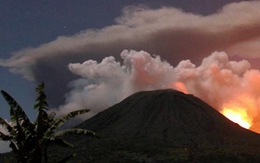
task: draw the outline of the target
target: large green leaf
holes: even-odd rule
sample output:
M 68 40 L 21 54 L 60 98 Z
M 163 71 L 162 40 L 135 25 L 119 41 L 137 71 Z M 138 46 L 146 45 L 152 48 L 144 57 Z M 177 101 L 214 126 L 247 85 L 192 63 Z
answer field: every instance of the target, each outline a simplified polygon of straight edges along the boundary
M 13 134 L 15 140 L 16 148 L 22 150 L 23 148 L 23 140 L 25 139 L 25 135 L 24 130 L 22 126 L 29 126 L 30 122 L 28 118 L 20 105 L 15 101 L 13 97 L 12 97 L 6 92 L 2 90 L 1 92 L 3 96 L 8 103 L 10 107 L 10 110 L 11 122 L 14 122 L 15 124 L 13 128 L 15 129 L 14 134 L 14 136 Z M 29 125 L 24 125 L 27 123 Z
M 50 117 L 49 116 L 46 111 L 48 110 L 48 104 L 46 100 L 46 96 L 44 90 L 44 85 L 42 82 L 41 85 L 40 83 L 36 89 L 37 94 L 38 92 L 38 96 L 36 100 L 36 104 L 34 106 L 34 110 L 35 108 L 38 112 L 38 114 L 37 119 L 35 124 L 37 129 L 36 128 L 37 135 L 37 139 L 40 141 L 42 138 L 44 134 L 48 129 L 50 126 L 51 121 L 52 123 L 52 118 Z
M 37 126 L 37 136 L 40 140 L 42 138 L 44 134 L 49 128 L 50 127 L 48 114 L 43 110 L 42 110 L 40 111 L 39 111 L 37 119 L 36 128 Z
M 16 101 L 16 100 L 6 92 L 2 90 L 1 91 L 1 92 L 3 96 L 8 103 L 10 107 L 10 111 L 11 121 L 18 123 L 20 123 L 20 125 L 26 126 L 30 126 L 32 125 L 29 119 L 26 114 L 22 108 Z
M 50 129 L 53 130 L 60 128 L 60 127 L 66 123 L 66 122 L 79 115 L 84 114 L 90 111 L 87 109 L 81 109 L 83 110 L 79 110 L 73 111 L 67 114 L 66 115 L 59 118 L 55 120 L 55 122 L 51 125 Z
M 40 83 L 36 89 L 37 94 L 38 92 L 38 96 L 36 100 L 36 104 L 34 105 L 34 109 L 39 110 L 39 111 L 42 110 L 48 110 L 48 104 L 46 99 L 46 95 L 44 91 L 44 83 L 41 83 L 41 85 Z
M 9 135 L 5 134 L 0 131 L 0 140 L 7 141 L 11 140 L 13 137 Z
M 14 129 L 10 124 L 1 117 L 0 118 L 0 124 L 5 128 L 6 128 L 9 133 L 13 133 Z
M 15 141 L 11 140 L 10 143 L 9 147 L 10 146 L 12 148 L 13 152 L 18 153 L 20 153 L 19 149 Z
M 69 134 L 74 134 L 78 135 L 81 134 L 91 136 L 96 136 L 94 132 L 88 130 L 80 129 L 69 129 L 65 130 L 55 133 L 64 123 L 77 116 L 88 112 L 88 109 L 79 110 L 71 112 L 68 114 L 59 118 L 55 119 L 55 113 L 49 114 L 47 112 L 48 108 L 48 104 L 46 100 L 46 96 L 44 92 L 44 85 L 42 82 L 36 89 L 38 96 L 35 103 L 34 108 L 38 111 L 38 115 L 36 121 L 32 124 L 26 114 L 22 108 L 9 94 L 2 90 L 1 92 L 3 96 L 10 106 L 10 110 L 11 122 L 15 125 L 11 125 L 6 121 L 0 117 L 0 125 L 7 129 L 9 133 L 7 134 L 0 132 L 0 139 L 5 140 L 10 142 L 10 146 L 15 154 L 18 160 L 31 159 L 35 159 L 36 155 L 38 154 L 37 151 L 47 150 L 49 145 L 54 144 L 61 146 L 68 147 L 72 147 L 74 146 L 60 137 Z M 67 159 L 73 156 L 73 155 L 67 157 Z M 43 154 L 47 154 L 44 151 Z M 47 158 L 47 155 L 44 157 Z

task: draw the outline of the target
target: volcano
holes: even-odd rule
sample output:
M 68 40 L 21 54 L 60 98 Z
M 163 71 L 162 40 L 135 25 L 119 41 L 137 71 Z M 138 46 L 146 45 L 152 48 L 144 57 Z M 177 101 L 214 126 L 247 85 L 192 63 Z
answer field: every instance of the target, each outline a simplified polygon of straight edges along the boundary
M 93 162 L 151 162 L 187 162 L 192 161 L 207 162 L 216 161 L 241 162 L 239 161 L 259 162 L 260 155 L 260 135 L 243 128 L 229 120 L 213 108 L 195 96 L 168 89 L 166 90 L 160 90 L 139 92 L 130 96 L 121 102 L 96 115 L 78 126 L 79 127 L 95 131 L 100 137 L 100 139 L 94 139 L 89 138 L 75 139 L 76 144 L 80 147 L 80 156 L 86 160 Z
M 238 139 L 250 136 L 249 137 L 258 135 L 252 132 L 242 128 L 237 124 L 230 121 L 217 111 L 204 102 L 192 95 L 188 95 L 174 90 L 158 90 L 156 91 L 148 91 L 136 93 L 119 103 L 80 125 L 80 127 L 93 130 L 105 136 L 111 136 L 119 138 L 142 137 L 158 139 L 173 143 L 185 142 L 192 139 L 198 141 L 203 140 L 203 141 L 207 140 L 211 143 L 214 141 L 220 141 L 227 138 Z

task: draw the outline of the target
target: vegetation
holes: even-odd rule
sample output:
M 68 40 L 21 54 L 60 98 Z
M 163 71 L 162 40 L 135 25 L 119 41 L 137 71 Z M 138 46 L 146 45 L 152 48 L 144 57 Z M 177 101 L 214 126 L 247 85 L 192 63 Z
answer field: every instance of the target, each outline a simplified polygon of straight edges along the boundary
M 35 89 L 38 94 L 34 108 L 38 113 L 36 120 L 33 122 L 31 122 L 22 108 L 8 93 L 2 90 L 1 92 L 3 96 L 8 103 L 10 107 L 10 123 L 0 117 L 0 124 L 5 128 L 7 132 L 0 132 L 0 140 L 9 141 L 13 152 L 16 156 L 17 162 L 21 163 L 32 162 L 36 162 L 40 163 L 43 161 L 46 163 L 48 162 L 48 157 L 47 150 L 50 145 L 56 145 L 66 147 L 73 147 L 73 145 L 63 139 L 62 140 L 62 136 L 69 134 L 96 136 L 94 132 L 84 129 L 73 128 L 59 131 L 58 129 L 66 122 L 71 119 L 77 116 L 88 112 L 88 109 L 73 111 L 64 116 L 56 118 L 54 112 L 48 114 L 48 104 L 46 100 L 46 96 L 44 90 L 44 84 L 42 83 Z M 61 160 L 65 161 L 74 156 L 74 153 Z
M 218 112 L 202 101 L 195 97 L 171 90 L 165 90 L 142 92 L 133 95 L 82 123 L 77 127 L 96 131 L 101 137 L 100 139 L 94 139 L 80 135 L 70 135 L 67 137 L 58 137 L 67 133 L 75 133 L 74 129 L 57 132 L 57 129 L 69 119 L 81 113 L 71 113 L 66 116 L 59 118 L 54 118 L 54 114 L 47 114 L 48 107 L 42 85 L 37 88 L 39 96 L 36 101 L 35 109 L 38 111 L 38 117 L 34 123 L 29 123 L 27 119 L 16 102 L 9 102 L 11 109 L 11 118 L 15 119 L 10 124 L 4 121 L 0 122 L 9 132 L 9 134 L 2 133 L 0 137 L 9 141 L 16 147 L 11 155 L 15 155 L 21 160 L 29 161 L 33 162 L 38 159 L 51 162 L 67 161 L 73 163 L 94 162 L 175 162 L 179 163 L 190 162 L 227 162 L 231 163 L 244 162 L 256 163 L 260 162 L 260 135 L 244 129 L 224 117 Z M 78 147 L 74 149 L 77 155 L 74 159 L 70 148 L 64 148 L 56 145 L 62 145 L 70 146 L 64 139 L 68 140 Z M 8 157 L 7 153 L 6 155 L 0 155 L 0 163 L 2 158 Z M 86 130 L 76 129 L 78 134 Z M 7 97 L 7 101 L 11 101 L 11 97 Z M 86 133 L 94 135 L 91 131 Z M 64 159 L 63 156 L 69 156 Z
M 73 159 L 73 162 L 152 162 L 216 162 L 260 162 L 260 135 L 244 129 L 238 125 L 228 120 L 224 116 L 202 101 L 195 97 L 171 90 L 158 90 L 152 91 L 139 92 L 133 95 L 80 124 L 80 128 L 85 128 L 93 130 L 101 136 L 101 139 L 74 139 L 72 142 L 79 145 L 77 159 Z

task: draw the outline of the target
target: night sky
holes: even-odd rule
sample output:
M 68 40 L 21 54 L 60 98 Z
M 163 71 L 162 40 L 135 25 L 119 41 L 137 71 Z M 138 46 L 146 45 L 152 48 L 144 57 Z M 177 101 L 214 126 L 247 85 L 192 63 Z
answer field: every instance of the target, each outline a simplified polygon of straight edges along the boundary
M 99 29 L 103 27 L 111 25 L 115 23 L 115 18 L 120 16 L 123 8 L 129 5 L 145 5 L 151 8 L 159 8 L 163 6 L 170 6 L 179 8 L 185 11 L 206 15 L 215 12 L 221 8 L 222 6 L 231 2 L 240 2 L 237 0 L 221 0 L 217 1 L 205 0 L 184 0 L 180 1 L 164 0 L 141 0 L 135 1 L 131 0 L 117 0 L 109 3 L 107 0 L 100 0 L 96 1 L 92 0 L 78 0 L 74 1 L 70 0 L 38 0 L 40 1 L 28 0 L 23 1 L 15 0 L 1 0 L 0 7 L 0 56 L 2 59 L 9 58 L 15 52 L 28 47 L 36 47 L 44 43 L 54 40 L 59 36 L 69 36 L 84 30 L 95 28 Z M 19 76 L 9 73 L 9 70 L 1 67 L 0 70 L 1 75 L 0 82 L 0 88 L 7 91 L 11 94 L 23 105 L 27 108 L 33 103 L 35 83 L 30 81 L 25 80 Z M 6 112 L 1 109 L 0 113 L 5 116 Z M 3 108 L 2 100 L 1 102 L 0 107 Z

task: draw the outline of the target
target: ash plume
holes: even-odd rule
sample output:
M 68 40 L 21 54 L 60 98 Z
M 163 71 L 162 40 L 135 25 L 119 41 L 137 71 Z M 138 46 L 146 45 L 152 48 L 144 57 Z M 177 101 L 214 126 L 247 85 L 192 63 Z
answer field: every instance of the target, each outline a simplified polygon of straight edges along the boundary
M 116 58 L 120 58 L 119 54 L 125 49 L 143 50 L 153 54 L 159 55 L 173 65 L 177 64 L 182 60 L 190 59 L 194 64 L 199 64 L 202 59 L 214 51 L 225 51 L 229 56 L 234 57 L 245 58 L 255 61 L 259 60 L 259 48 L 258 44 L 260 36 L 259 28 L 260 6 L 260 1 L 233 3 L 227 5 L 217 12 L 209 15 L 200 15 L 193 13 L 188 13 L 180 9 L 169 7 L 165 7 L 158 9 L 150 9 L 146 7 L 125 7 L 122 12 L 121 16 L 115 19 L 115 24 L 101 29 L 87 29 L 72 36 L 61 36 L 51 42 L 45 43 L 36 47 L 29 47 L 13 53 L 11 58 L 4 60 L 0 60 L 0 65 L 9 68 L 12 72 L 20 74 L 27 79 L 37 82 L 45 82 L 50 104 L 54 107 L 64 103 L 64 94 L 70 90 L 67 86 L 70 81 L 74 80 L 78 77 L 72 74 L 67 68 L 68 63 L 81 63 L 90 59 L 101 61 L 104 57 L 112 55 Z M 257 62 L 252 64 L 257 66 Z
M 136 92 L 144 90 L 150 90 L 172 88 L 183 92 L 192 94 L 202 99 L 221 112 L 224 106 L 236 103 L 236 106 L 243 107 L 248 115 L 252 118 L 253 128 L 258 131 L 257 122 L 259 118 L 259 103 L 260 87 L 257 83 L 260 79 L 260 70 L 252 69 L 250 64 L 247 60 L 235 61 L 230 61 L 228 55 L 224 52 L 215 52 L 202 60 L 201 64 L 197 66 L 189 60 L 183 60 L 175 67 L 164 61 L 158 56 L 150 54 L 144 51 L 124 50 L 121 54 L 122 64 L 112 56 L 104 58 L 101 62 L 92 60 L 88 60 L 83 63 L 73 63 L 69 64 L 69 68 L 72 73 L 79 76 L 80 78 L 70 83 L 70 91 L 66 97 L 66 103 L 59 108 L 59 114 L 79 108 L 91 108 L 91 112 L 87 115 L 90 117 L 114 104 L 119 102 L 128 96 Z

